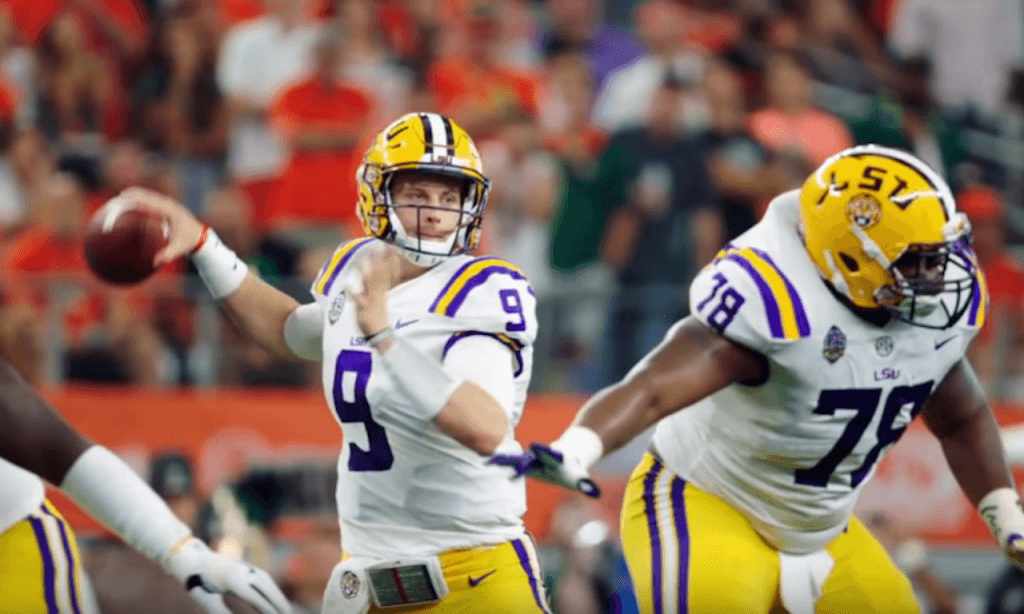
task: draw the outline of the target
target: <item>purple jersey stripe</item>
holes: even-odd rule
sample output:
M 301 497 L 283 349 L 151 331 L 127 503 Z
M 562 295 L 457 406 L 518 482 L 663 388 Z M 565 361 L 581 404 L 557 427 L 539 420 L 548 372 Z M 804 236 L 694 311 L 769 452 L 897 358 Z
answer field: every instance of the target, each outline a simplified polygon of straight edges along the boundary
M 484 336 L 492 338 L 506 346 L 515 354 L 517 361 L 517 369 L 514 373 L 514 377 L 518 377 L 522 374 L 524 367 L 521 349 L 523 346 L 513 339 L 507 336 L 498 334 L 479 331 L 461 331 L 451 335 L 445 344 L 442 354 L 442 360 L 446 357 L 451 348 L 460 340 L 473 336 Z
M 66 527 L 66 523 L 60 518 L 51 512 L 44 504 L 42 508 L 44 513 L 54 518 L 58 525 L 60 531 L 64 553 L 68 564 L 68 583 L 70 595 L 69 596 L 75 614 L 81 614 L 81 611 L 78 598 L 79 593 L 76 587 L 75 573 L 77 569 L 76 561 L 72 555 L 70 542 Z
M 464 283 L 446 309 L 444 315 L 453 318 L 471 291 L 475 288 L 485 283 L 490 276 L 497 273 L 506 274 L 515 279 L 523 280 L 527 279 L 522 273 L 497 261 L 495 265 L 488 266 L 480 271 Z
M 654 491 L 658 479 L 663 469 L 661 461 L 655 460 L 644 481 L 644 491 L 643 495 L 648 527 L 651 543 L 652 567 L 652 593 L 654 609 L 654 614 L 664 614 L 662 599 L 662 563 L 661 540 L 657 520 L 657 512 Z
M 783 281 L 794 307 L 795 315 L 799 333 L 802 337 L 810 335 L 811 331 L 808 318 L 800 297 L 795 288 L 787 277 L 766 252 L 751 247 L 751 250 L 773 267 Z
M 678 542 L 678 585 L 677 589 L 679 614 L 688 614 L 688 571 L 690 548 L 684 496 L 685 481 L 678 477 L 674 477 L 672 484 L 671 494 L 674 513 L 675 528 Z
M 348 253 L 342 258 L 334 269 L 324 287 L 323 295 L 328 295 L 334 282 L 340 273 L 345 267 L 355 253 L 360 249 L 376 239 L 370 237 L 359 241 L 349 249 Z
M 751 263 L 738 254 L 733 253 L 725 256 L 724 259 L 733 261 L 740 265 L 751 277 L 755 282 L 761 294 L 766 307 L 770 331 L 773 338 L 784 339 L 785 337 L 779 306 L 772 293 L 770 287 L 760 274 Z
M 56 601 L 55 570 L 54 563 L 44 527 L 41 520 L 33 517 L 28 517 L 34 532 L 42 559 L 44 575 L 44 593 L 48 614 L 59 614 Z
M 498 260 L 491 257 L 481 257 L 469 261 L 461 267 L 455 273 L 446 284 L 431 305 L 428 311 L 435 312 L 440 302 L 447 293 L 451 287 L 461 276 L 466 269 L 479 261 L 491 259 Z
M 527 550 L 527 548 L 522 539 L 516 539 L 511 542 L 517 554 L 520 563 L 528 578 L 535 600 L 541 611 L 547 614 L 551 614 L 545 600 L 542 596 L 537 577 L 533 570 Z

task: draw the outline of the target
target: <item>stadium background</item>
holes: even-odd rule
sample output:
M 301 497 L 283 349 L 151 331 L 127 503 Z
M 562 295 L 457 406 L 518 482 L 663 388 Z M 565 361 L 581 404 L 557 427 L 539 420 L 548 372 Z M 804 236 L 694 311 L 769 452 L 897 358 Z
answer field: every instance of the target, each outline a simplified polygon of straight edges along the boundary
M 74 424 L 127 459 L 210 538 L 270 568 L 299 606 L 314 609 L 338 549 L 331 479 L 341 437 L 319 394 L 319 367 L 280 361 L 237 335 L 185 266 L 169 267 L 143 286 L 126 290 L 101 286 L 86 270 L 79 239 L 88 215 L 124 187 L 141 184 L 174 195 L 205 220 L 263 277 L 303 301 L 311 278 L 338 241 L 361 233 L 354 217 L 354 169 L 369 137 L 402 111 L 431 110 L 451 115 L 476 137 L 495 187 L 487 213 L 485 250 L 525 268 L 536 289 L 541 326 L 531 399 L 519 433 L 521 440 L 549 440 L 561 430 L 586 394 L 618 378 L 686 311 L 686 284 L 719 245 L 753 223 L 771 196 L 796 185 L 827 156 L 854 143 L 874 142 L 911 149 L 946 176 L 975 227 L 976 247 L 993 290 L 992 314 L 969 354 L 1006 425 L 1024 421 L 1024 272 L 1014 255 L 1024 232 L 1024 22 L 1021 3 L 1005 0 L 165 0 L 2 0 L 0 15 L 0 353 L 49 396 Z M 895 552 L 923 537 L 934 573 L 959 595 L 958 606 L 939 603 L 934 611 L 978 612 L 1004 567 L 983 526 L 955 487 L 935 442 L 917 425 L 882 464 L 862 500 L 861 513 L 883 523 Z M 544 547 L 548 571 L 561 612 L 603 601 L 596 611 L 631 611 L 616 550 L 617 510 L 623 481 L 645 444 L 642 440 L 598 467 L 607 495 L 596 504 L 531 484 L 528 524 Z M 93 522 L 71 511 L 94 570 L 108 538 Z

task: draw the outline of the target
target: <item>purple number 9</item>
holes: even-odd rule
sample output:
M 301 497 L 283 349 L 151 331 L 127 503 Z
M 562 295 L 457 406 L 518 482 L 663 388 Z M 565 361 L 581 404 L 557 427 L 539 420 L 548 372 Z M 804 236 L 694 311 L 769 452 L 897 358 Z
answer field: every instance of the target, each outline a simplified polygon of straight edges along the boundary
M 511 321 L 506 324 L 506 331 L 511 332 L 521 332 L 526 330 L 526 321 L 520 296 L 516 289 L 502 289 L 499 293 L 503 308 L 506 313 L 517 316 L 517 321 Z
M 333 387 L 333 396 L 336 411 L 341 423 L 364 423 L 369 445 L 369 450 L 360 449 L 355 443 L 349 443 L 350 452 L 348 467 L 351 472 L 378 471 L 385 471 L 391 468 L 394 458 L 389 445 L 385 429 L 373 419 L 366 391 L 372 368 L 372 357 L 369 352 L 356 350 L 343 350 L 337 357 Z M 351 397 L 346 395 L 342 385 L 345 373 L 354 373 L 355 379 Z

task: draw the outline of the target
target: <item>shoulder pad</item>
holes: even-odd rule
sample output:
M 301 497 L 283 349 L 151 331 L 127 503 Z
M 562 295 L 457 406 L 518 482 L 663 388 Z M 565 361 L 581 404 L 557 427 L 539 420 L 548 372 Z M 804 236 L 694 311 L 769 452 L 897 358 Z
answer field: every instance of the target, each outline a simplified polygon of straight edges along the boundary
M 318 301 L 330 294 L 336 280 L 357 251 L 375 240 L 371 237 L 366 237 L 344 243 L 336 249 L 333 255 L 322 267 L 311 287 L 311 293 Z
M 471 260 L 458 269 L 443 287 L 429 307 L 430 313 L 458 320 L 469 329 L 504 334 L 526 344 L 531 344 L 536 334 L 536 301 L 534 292 L 524 272 L 514 265 L 495 257 L 482 257 Z
M 757 248 L 728 246 L 716 256 L 715 260 L 700 272 L 690 286 L 690 308 L 692 315 L 723 335 L 757 351 L 765 352 L 777 345 L 810 336 L 811 329 L 804 303 L 790 279 L 774 262 L 768 254 Z

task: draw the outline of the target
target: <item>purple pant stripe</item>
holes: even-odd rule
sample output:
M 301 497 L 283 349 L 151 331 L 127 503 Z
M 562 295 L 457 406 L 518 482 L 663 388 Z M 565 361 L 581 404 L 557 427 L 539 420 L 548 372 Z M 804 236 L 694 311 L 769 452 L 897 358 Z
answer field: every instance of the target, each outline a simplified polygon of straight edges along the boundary
M 688 614 L 688 571 L 690 548 L 684 496 L 685 480 L 675 477 L 672 483 L 671 495 L 674 513 L 675 528 L 678 542 L 678 586 L 677 590 L 678 600 L 678 614 Z
M 55 567 L 45 530 L 42 522 L 39 518 L 30 517 L 29 520 L 34 532 L 43 562 L 44 582 L 44 593 L 48 614 L 58 614 L 58 610 L 56 598 L 55 575 Z
M 68 583 L 70 594 L 70 600 L 75 614 L 81 614 L 81 608 L 79 602 L 75 576 L 76 568 L 75 560 L 72 554 L 70 540 L 64 521 L 49 511 L 44 505 L 42 509 L 44 513 L 54 518 L 58 525 L 60 532 L 62 541 L 62 545 L 68 565 Z
M 528 547 L 522 539 L 516 539 L 511 542 L 517 554 L 519 561 L 527 576 L 536 602 L 541 611 L 547 614 L 552 614 L 548 606 L 545 599 L 542 595 L 538 581 L 540 569 L 535 573 L 532 566 L 527 549 Z
M 644 481 L 644 491 L 643 496 L 648 527 L 651 543 L 652 565 L 652 587 L 654 614 L 664 614 L 664 609 L 662 601 L 662 565 L 661 538 L 658 527 L 656 505 L 654 491 L 657 481 L 663 469 L 661 461 L 655 460 Z

